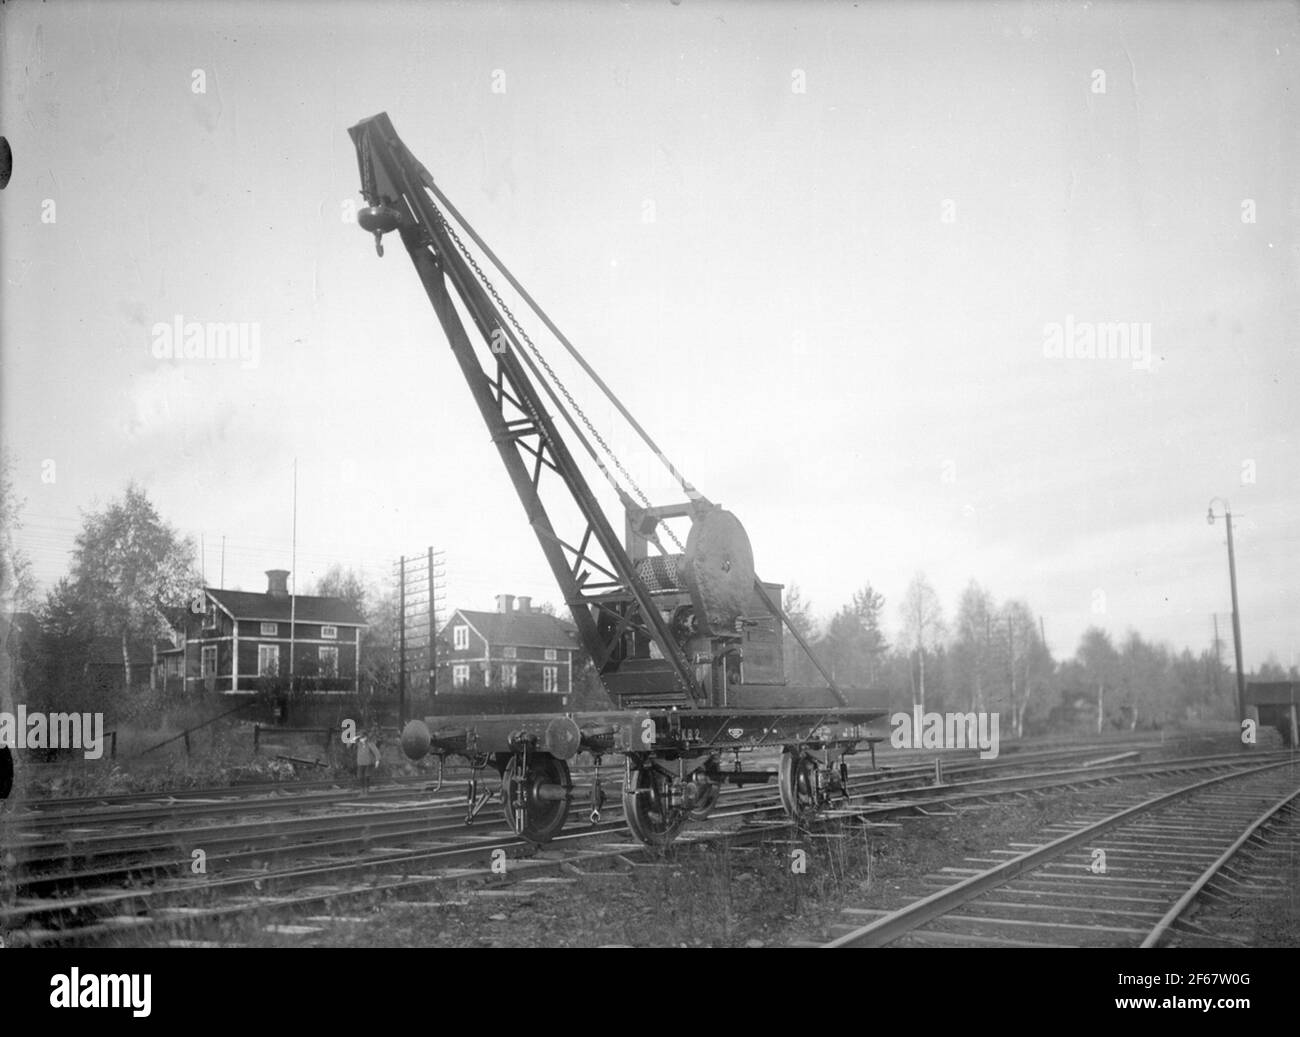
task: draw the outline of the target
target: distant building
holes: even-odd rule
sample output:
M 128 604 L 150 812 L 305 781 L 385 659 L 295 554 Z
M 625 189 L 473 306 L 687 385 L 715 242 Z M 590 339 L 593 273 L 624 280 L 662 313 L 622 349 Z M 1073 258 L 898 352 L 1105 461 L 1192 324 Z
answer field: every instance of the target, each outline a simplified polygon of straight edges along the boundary
M 495 612 L 456 609 L 441 632 L 437 687 L 439 691 L 468 692 L 498 689 L 565 695 L 572 695 L 575 661 L 579 648 L 576 626 L 533 608 L 529 597 L 520 597 L 516 609 L 514 595 L 499 595 Z
M 1284 745 L 1293 747 L 1300 743 L 1300 681 L 1248 679 L 1246 686 L 1246 707 L 1255 707 L 1260 725 L 1274 726 L 1281 734 Z
M 122 639 L 117 636 L 98 636 L 90 639 L 87 645 L 85 668 L 86 679 L 95 687 L 116 690 L 125 688 L 127 671 L 123 653 Z M 145 683 L 150 671 L 152 642 L 146 639 L 128 638 L 127 649 L 131 667 L 132 685 L 138 685 Z
M 353 606 L 340 598 L 289 594 L 287 570 L 267 570 L 268 590 L 262 594 L 207 587 L 203 591 L 203 612 L 179 614 L 172 619 L 173 635 L 171 646 L 155 650 L 154 678 L 164 689 L 207 690 L 226 695 L 257 693 L 263 678 L 301 679 L 306 689 L 323 694 L 343 694 L 359 691 L 359 656 L 365 621 Z

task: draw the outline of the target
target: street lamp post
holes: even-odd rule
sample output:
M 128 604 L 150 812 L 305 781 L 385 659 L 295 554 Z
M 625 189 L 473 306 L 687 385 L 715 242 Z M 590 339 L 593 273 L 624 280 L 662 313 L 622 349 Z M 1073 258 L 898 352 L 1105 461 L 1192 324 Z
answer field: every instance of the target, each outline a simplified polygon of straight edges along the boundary
M 1232 516 L 1229 503 L 1224 499 L 1216 497 L 1211 500 L 1207 512 L 1207 524 L 1214 525 L 1215 515 L 1213 509 L 1216 502 L 1222 505 L 1226 522 L 1232 611 L 1233 632 L 1236 669 L 1238 708 L 1239 720 L 1243 722 L 1246 718 L 1245 680 L 1242 656 L 1242 647 L 1235 566 L 1235 556 L 1232 529 Z

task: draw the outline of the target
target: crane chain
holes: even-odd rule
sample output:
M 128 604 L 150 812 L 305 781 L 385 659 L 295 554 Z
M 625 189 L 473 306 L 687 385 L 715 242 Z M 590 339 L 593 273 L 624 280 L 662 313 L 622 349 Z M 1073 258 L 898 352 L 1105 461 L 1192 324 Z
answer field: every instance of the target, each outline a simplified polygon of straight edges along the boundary
M 645 507 L 651 507 L 651 502 L 577 402 L 522 326 L 467 248 L 445 215 L 438 208 L 434 207 L 440 221 L 462 256 L 497 306 L 565 399 L 572 411 L 581 421 L 591 436 L 610 459 L 629 487 Z M 679 552 L 684 552 L 684 547 L 670 528 L 664 524 L 663 528 Z

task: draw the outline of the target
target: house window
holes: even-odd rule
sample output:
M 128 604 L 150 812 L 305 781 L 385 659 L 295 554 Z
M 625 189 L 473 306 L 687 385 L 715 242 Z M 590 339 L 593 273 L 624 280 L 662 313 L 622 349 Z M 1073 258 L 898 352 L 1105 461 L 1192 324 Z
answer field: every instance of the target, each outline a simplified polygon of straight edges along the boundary
M 278 624 L 273 622 L 260 622 L 260 634 L 263 636 L 276 636 L 278 633 Z
M 453 630 L 453 646 L 454 650 L 467 650 L 469 647 L 469 628 L 465 625 L 458 625 Z
M 338 646 L 319 646 L 318 651 L 319 668 L 321 677 L 338 677 Z
M 264 676 L 279 676 L 280 671 L 279 656 L 279 645 L 258 644 L 258 674 Z
M 324 639 L 337 639 L 338 635 L 337 626 L 333 625 L 323 625 L 321 629 L 321 637 Z
M 557 684 L 557 667 L 544 667 L 542 672 L 543 676 L 543 693 L 555 693 Z
M 557 653 L 556 649 L 545 649 L 545 661 L 557 661 Z
M 509 688 L 515 687 L 517 678 L 515 665 L 504 665 L 502 668 L 502 683 L 504 687 Z
M 456 665 L 452 667 L 453 685 L 457 687 L 462 687 L 468 684 L 470 669 L 468 665 Z
M 210 676 L 215 676 L 217 671 L 217 649 L 215 645 L 213 646 L 204 646 L 201 650 L 201 677 L 206 678 Z
M 513 646 L 508 646 L 503 649 L 504 658 L 513 659 L 517 657 L 517 649 Z

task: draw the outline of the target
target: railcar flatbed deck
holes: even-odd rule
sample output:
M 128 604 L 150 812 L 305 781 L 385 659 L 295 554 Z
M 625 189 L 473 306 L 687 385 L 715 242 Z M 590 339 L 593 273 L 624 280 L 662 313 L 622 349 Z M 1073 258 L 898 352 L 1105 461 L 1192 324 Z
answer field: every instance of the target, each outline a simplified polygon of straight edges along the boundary
M 647 709 L 503 715 L 481 714 L 430 716 L 423 719 L 432 751 L 469 757 L 516 751 L 526 744 L 564 760 L 586 751 L 598 754 L 653 751 L 687 754 L 750 750 L 796 743 L 818 748 L 823 745 L 882 740 L 885 736 L 878 723 L 888 714 L 886 709 L 845 707 L 742 709 L 709 707 L 677 710 Z

